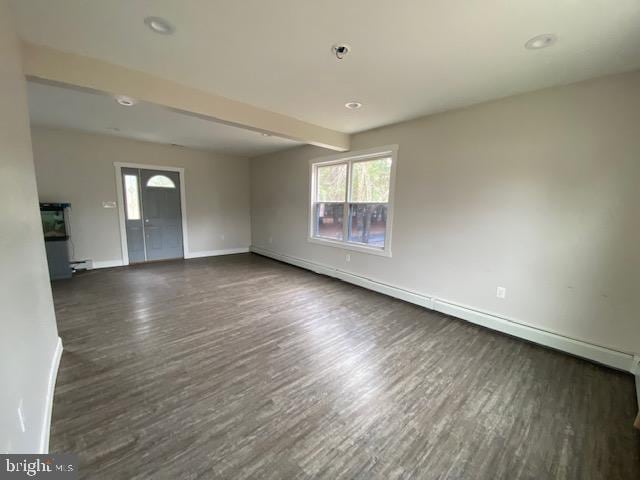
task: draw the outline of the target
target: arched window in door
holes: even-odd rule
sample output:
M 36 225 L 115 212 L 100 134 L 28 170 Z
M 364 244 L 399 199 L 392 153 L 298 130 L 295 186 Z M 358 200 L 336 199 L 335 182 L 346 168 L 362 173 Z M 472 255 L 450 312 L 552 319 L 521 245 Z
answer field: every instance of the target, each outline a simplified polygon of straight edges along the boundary
M 148 187 L 169 188 L 176 188 L 174 182 L 168 177 L 164 175 L 155 175 L 148 179 L 146 186 Z

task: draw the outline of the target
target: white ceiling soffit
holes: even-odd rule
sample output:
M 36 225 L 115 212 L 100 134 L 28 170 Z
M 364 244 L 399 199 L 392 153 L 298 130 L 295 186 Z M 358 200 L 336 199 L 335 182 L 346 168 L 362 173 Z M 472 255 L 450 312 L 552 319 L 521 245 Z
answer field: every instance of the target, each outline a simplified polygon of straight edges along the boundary
M 30 116 L 33 125 L 77 129 L 89 132 L 113 135 L 151 142 L 170 144 L 234 155 L 249 157 L 277 151 L 301 144 L 293 141 L 272 136 L 263 136 L 262 133 L 223 124 L 195 116 L 185 114 L 157 105 L 141 102 L 129 107 L 119 105 L 113 97 L 98 93 L 69 88 L 61 86 L 29 81 L 27 85 Z
M 120 0 L 98 1 L 74 0 L 13 0 L 19 32 L 24 40 L 122 65 L 338 131 L 356 132 L 443 110 L 455 108 L 517 93 L 640 68 L 640 0 L 547 0 L 525 1 L 499 0 L 407 0 L 388 1 L 352 0 L 301 1 L 297 0 L 188 0 Z M 157 35 L 142 23 L 146 16 L 165 17 L 176 29 L 172 35 Z M 524 45 L 532 36 L 552 32 L 558 39 L 554 47 L 538 50 L 525 50 Z M 335 42 L 347 42 L 353 49 L 345 59 L 339 62 L 330 50 Z M 362 102 L 363 108 L 350 111 L 343 106 L 350 101 Z

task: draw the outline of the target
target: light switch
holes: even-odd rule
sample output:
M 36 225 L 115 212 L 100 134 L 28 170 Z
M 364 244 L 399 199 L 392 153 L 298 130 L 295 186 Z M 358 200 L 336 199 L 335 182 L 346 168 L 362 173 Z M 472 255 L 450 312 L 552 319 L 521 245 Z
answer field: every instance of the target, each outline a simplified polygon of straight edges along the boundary
M 116 208 L 116 202 L 114 201 L 103 201 L 102 204 L 103 208 L 106 208 L 111 209 Z

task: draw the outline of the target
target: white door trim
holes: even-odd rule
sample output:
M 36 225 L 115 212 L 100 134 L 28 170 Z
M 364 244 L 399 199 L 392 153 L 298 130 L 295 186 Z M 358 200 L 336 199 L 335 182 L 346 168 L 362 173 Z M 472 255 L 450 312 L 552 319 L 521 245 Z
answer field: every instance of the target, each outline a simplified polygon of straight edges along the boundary
M 124 205 L 124 194 L 122 186 L 122 168 L 130 168 L 165 171 L 175 172 L 179 172 L 181 204 L 182 230 L 183 242 L 183 257 L 189 259 L 187 214 L 185 180 L 185 169 L 181 167 L 163 166 L 145 164 L 118 162 L 114 162 L 118 210 L 122 257 L 122 265 L 129 265 L 129 260 L 126 233 L 126 221 Z

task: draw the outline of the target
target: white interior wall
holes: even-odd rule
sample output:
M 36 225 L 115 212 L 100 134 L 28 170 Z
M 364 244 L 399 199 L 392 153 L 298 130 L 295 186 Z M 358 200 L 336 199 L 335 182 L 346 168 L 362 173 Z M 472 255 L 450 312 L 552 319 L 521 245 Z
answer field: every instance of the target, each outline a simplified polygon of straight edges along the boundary
M 640 351 L 640 296 L 640 216 L 637 212 L 640 201 L 640 73 L 630 73 L 544 90 L 398 124 L 355 135 L 352 140 L 353 151 L 391 144 L 399 144 L 393 232 L 393 256 L 388 258 L 308 243 L 309 160 L 329 153 L 316 147 L 303 147 L 255 158 L 251 160 L 252 242 L 255 247 L 337 269 L 431 297 L 435 297 L 578 340 L 628 353 Z M 507 299 L 496 299 L 496 287 L 507 287 Z
M 2 310 L 0 317 L 0 453 L 38 453 L 47 450 L 51 400 L 49 395 L 55 376 L 60 352 L 40 218 L 30 137 L 25 83 L 22 70 L 18 40 L 13 29 L 10 11 L 5 0 L 0 0 L 0 104 L 0 203 L 2 211 L 2 222 L 0 226 L 0 303 Z
M 103 202 L 121 201 L 117 198 L 114 162 L 180 167 L 185 168 L 186 206 L 190 255 L 197 256 L 214 252 L 247 249 L 250 244 L 249 182 L 248 159 L 185 148 L 126 139 L 119 137 L 86 133 L 75 130 L 33 127 L 32 131 L 34 156 L 40 202 L 71 202 L 71 230 L 74 260 L 92 259 L 98 265 L 116 265 L 122 258 L 118 209 L 103 208 Z

